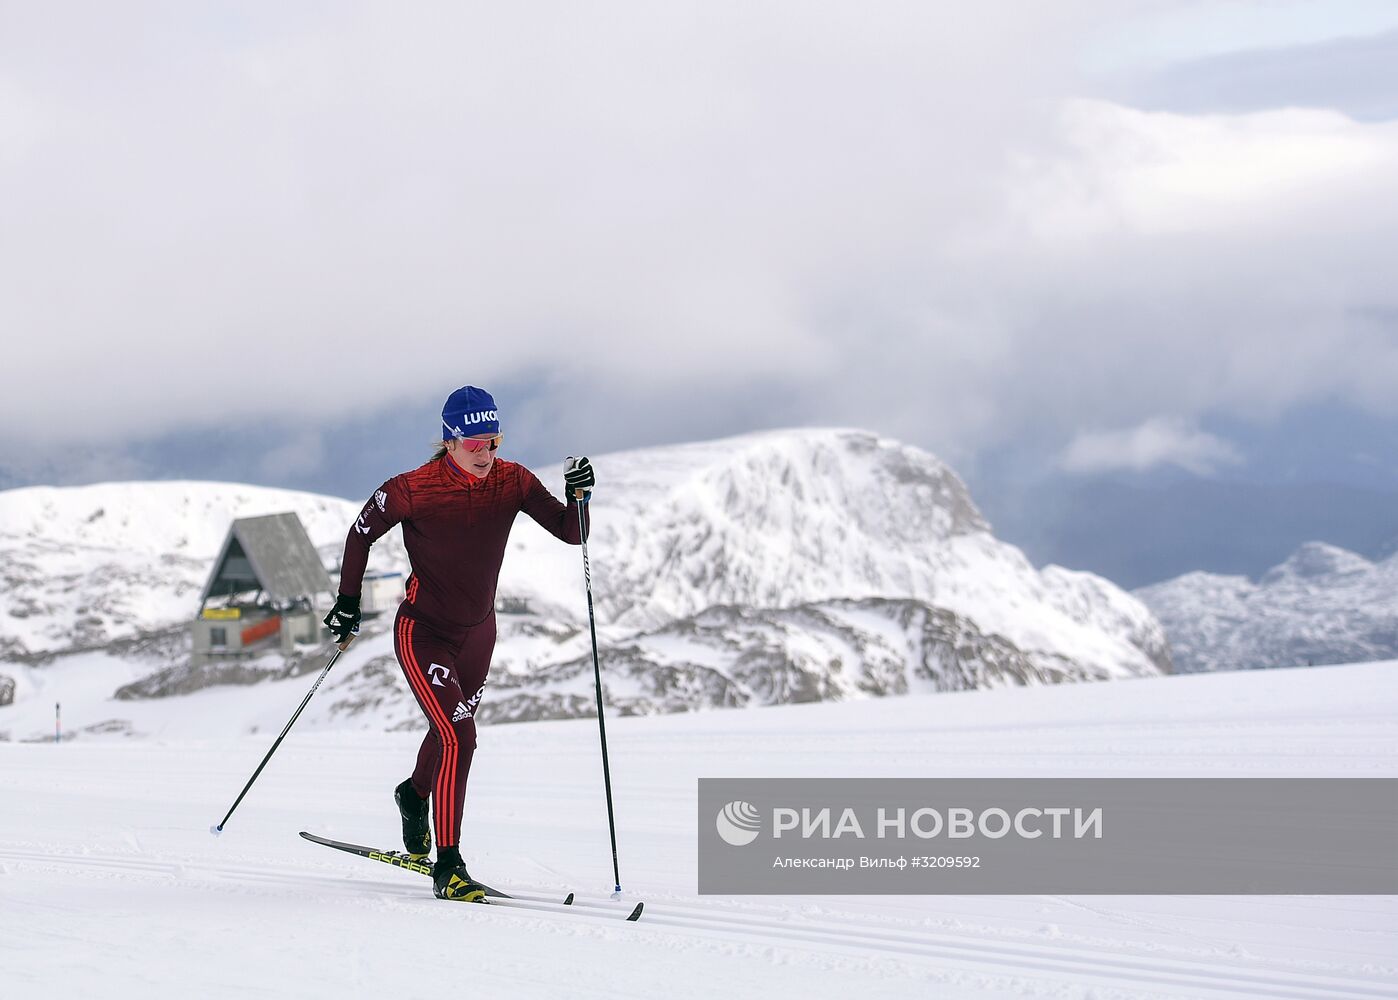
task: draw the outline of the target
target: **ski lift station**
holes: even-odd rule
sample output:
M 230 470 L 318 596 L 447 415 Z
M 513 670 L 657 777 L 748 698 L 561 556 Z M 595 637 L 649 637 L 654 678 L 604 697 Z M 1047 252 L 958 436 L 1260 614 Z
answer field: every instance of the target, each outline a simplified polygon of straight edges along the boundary
M 318 642 L 319 607 L 329 607 L 333 584 L 296 513 L 284 513 L 233 520 L 200 598 L 199 616 L 193 624 L 193 660 L 196 667 L 217 660 L 258 656 L 279 646 L 282 653 L 291 654 L 297 642 L 310 643 Z
M 296 513 L 284 513 L 233 520 L 200 598 L 199 613 L 192 626 L 192 659 L 195 666 L 233 659 L 257 657 L 279 649 L 282 654 L 291 655 L 298 643 L 319 644 L 329 639 L 320 619 L 333 603 L 336 588 Z M 404 593 L 401 573 L 365 574 L 361 609 L 366 618 L 396 608 Z

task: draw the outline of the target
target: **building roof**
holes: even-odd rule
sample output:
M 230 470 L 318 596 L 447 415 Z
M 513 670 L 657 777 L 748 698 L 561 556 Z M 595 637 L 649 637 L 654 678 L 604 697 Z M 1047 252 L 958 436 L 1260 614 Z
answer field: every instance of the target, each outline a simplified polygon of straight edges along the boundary
M 322 592 L 331 592 L 333 586 L 316 550 L 295 512 L 234 519 L 201 595 L 201 607 L 211 596 L 257 589 L 268 595 L 275 604 L 289 604 Z

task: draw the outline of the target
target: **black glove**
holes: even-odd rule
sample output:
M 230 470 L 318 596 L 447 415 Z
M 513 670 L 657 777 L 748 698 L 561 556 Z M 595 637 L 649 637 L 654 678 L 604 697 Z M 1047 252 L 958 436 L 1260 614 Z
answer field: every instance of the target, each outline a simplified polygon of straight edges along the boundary
M 339 594 L 334 607 L 323 620 L 324 625 L 331 631 L 337 644 L 343 645 L 359 633 L 361 620 L 360 607 L 360 597 Z
M 576 499 L 576 491 L 580 489 L 584 491 L 584 500 L 589 499 L 591 489 L 595 486 L 596 480 L 594 471 L 587 457 L 577 458 L 569 456 L 565 463 L 564 473 L 566 498 L 570 501 Z

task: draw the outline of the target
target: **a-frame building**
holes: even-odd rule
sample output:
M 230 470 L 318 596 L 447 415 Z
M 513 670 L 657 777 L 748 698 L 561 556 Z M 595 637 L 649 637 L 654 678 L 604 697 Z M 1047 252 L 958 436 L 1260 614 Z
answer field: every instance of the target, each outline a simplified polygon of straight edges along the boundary
M 282 652 L 290 653 L 296 642 L 314 642 L 319 640 L 317 607 L 327 606 L 334 587 L 299 518 L 293 512 L 238 519 L 232 523 L 200 597 L 199 615 L 193 624 L 193 658 L 196 666 L 223 659 L 257 656 L 274 648 L 273 639 L 278 640 Z

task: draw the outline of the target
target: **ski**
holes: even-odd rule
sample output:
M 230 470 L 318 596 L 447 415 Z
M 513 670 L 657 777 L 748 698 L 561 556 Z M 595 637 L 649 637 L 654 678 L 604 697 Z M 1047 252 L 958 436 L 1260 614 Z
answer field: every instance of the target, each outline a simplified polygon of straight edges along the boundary
M 608 902 L 580 901 L 576 903 L 578 909 L 597 910 L 604 910 L 609 913 L 617 913 L 622 912 Z M 625 919 L 632 920 L 639 920 L 646 907 L 646 903 L 640 902 L 631 908 Z M 516 895 L 515 899 L 533 902 L 547 902 L 546 898 L 535 895 Z M 573 905 L 573 895 L 570 891 L 564 905 Z
M 586 900 L 575 902 L 575 895 L 570 892 L 562 905 L 575 906 L 580 909 L 603 911 L 614 914 L 620 912 L 612 903 Z M 544 896 L 530 893 L 517 893 L 511 898 L 512 902 L 526 902 L 556 905 L 556 901 Z M 637 902 L 625 918 L 628 921 L 638 921 L 644 910 L 644 902 Z
M 430 877 L 432 873 L 432 863 L 418 860 L 402 852 L 372 848 L 322 837 L 303 831 L 299 835 L 307 841 Z M 531 903 L 539 903 L 551 908 L 559 906 L 573 906 L 575 894 L 570 891 L 562 902 L 540 896 L 525 896 L 517 897 L 481 883 L 485 887 L 487 899 L 499 901 L 505 905 L 522 905 L 528 908 Z M 625 919 L 633 922 L 639 920 L 644 908 L 644 902 L 636 904 Z
M 429 877 L 433 874 L 431 861 L 420 861 L 402 852 L 378 849 L 325 838 L 303 831 L 299 835 L 310 842 L 366 858 Z M 481 882 L 486 891 L 487 898 L 508 899 L 513 898 L 505 893 Z

